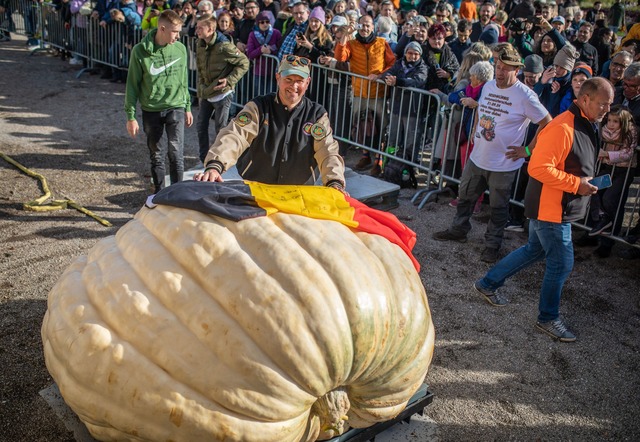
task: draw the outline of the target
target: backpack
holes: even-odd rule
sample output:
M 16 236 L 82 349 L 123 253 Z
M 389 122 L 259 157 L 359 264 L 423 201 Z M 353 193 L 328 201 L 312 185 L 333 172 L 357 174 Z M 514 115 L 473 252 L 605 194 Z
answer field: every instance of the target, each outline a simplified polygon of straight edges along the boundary
M 398 185 L 402 188 L 417 188 L 417 181 L 414 168 L 412 166 L 390 158 L 383 167 L 383 179 L 394 184 Z

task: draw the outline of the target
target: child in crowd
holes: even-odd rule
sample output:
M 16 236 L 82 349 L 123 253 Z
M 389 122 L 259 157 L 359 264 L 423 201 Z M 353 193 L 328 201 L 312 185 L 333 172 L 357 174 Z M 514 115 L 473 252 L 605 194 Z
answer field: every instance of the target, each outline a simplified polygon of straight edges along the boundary
M 590 211 L 592 218 L 597 217 L 598 221 L 588 235 L 593 236 L 600 234 L 607 235 L 619 233 L 622 222 L 624 207 L 620 202 L 626 200 L 629 187 L 634 178 L 633 169 L 636 165 L 637 130 L 632 115 L 625 107 L 618 105 L 612 107 L 610 111 L 605 117 L 601 125 L 602 145 L 597 158 L 601 161 L 598 176 L 610 174 L 612 183 L 611 187 L 599 190 L 591 199 Z

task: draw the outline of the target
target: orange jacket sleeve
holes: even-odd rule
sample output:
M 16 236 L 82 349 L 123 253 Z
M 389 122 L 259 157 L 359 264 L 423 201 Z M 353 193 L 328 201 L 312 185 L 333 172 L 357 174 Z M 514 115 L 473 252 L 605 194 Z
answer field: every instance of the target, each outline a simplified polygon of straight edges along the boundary
M 528 168 L 529 175 L 540 182 L 544 185 L 569 193 L 576 194 L 578 190 L 580 182 L 580 178 L 574 175 L 568 173 L 563 170 L 565 160 L 572 148 L 574 140 L 573 129 L 568 121 L 561 124 L 547 125 L 539 135 L 535 148 L 532 153 Z
M 347 42 L 347 43 L 343 45 L 339 43 L 336 44 L 335 48 L 334 55 L 337 61 L 341 62 L 345 62 L 348 61 L 351 56 L 351 52 L 349 42 Z
M 396 61 L 396 57 L 395 54 L 388 43 L 388 42 L 385 41 L 385 54 L 384 56 L 385 60 L 383 72 L 385 72 L 389 69 L 394 65 Z

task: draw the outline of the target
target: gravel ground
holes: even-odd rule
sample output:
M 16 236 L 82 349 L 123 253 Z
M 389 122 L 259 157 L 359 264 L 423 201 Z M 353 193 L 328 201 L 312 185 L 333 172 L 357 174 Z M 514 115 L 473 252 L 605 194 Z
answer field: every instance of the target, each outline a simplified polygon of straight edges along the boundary
M 422 265 L 421 275 L 429 297 L 437 335 L 435 355 L 427 380 L 436 397 L 426 414 L 437 422 L 438 438 L 443 441 L 514 440 L 640 441 L 640 423 L 637 416 L 640 329 L 638 261 L 625 261 L 618 257 L 619 245 L 610 259 L 596 259 L 591 248 L 576 248 L 576 267 L 564 289 L 561 311 L 580 339 L 574 344 L 560 344 L 533 330 L 543 266 L 538 264 L 512 279 L 503 290 L 511 302 L 506 308 L 492 308 L 471 291 L 471 284 L 489 268 L 479 260 L 487 212 L 473 220 L 474 228 L 467 244 L 439 243 L 431 239 L 432 232 L 446 228 L 454 213 L 446 197 L 419 210 L 409 202 L 413 191 L 403 189 L 396 214 L 419 234 L 415 253 Z M 38 182 L 0 159 L 0 399 L 0 441 L 71 441 L 72 437 L 37 392 L 52 384 L 44 363 L 40 333 L 48 292 L 64 269 L 76 258 L 131 219 L 149 193 L 148 162 L 143 136 L 134 141 L 126 134 L 123 107 L 124 86 L 86 75 L 76 80 L 77 69 L 46 53 L 30 55 L 21 39 L 0 44 L 0 150 L 25 166 L 45 176 L 56 198 L 70 198 L 114 224 L 109 229 L 75 210 L 36 213 L 22 210 L 22 203 L 42 195 Z M 196 166 L 196 137 L 194 128 L 187 130 L 186 167 Z M 525 243 L 525 234 L 507 233 L 504 254 Z M 426 440 L 426 435 L 415 433 L 415 441 Z

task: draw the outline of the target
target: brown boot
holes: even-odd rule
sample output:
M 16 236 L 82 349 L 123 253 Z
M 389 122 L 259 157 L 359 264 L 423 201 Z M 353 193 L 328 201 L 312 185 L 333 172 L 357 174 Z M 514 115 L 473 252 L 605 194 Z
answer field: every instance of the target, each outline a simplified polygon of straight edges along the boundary
M 359 171 L 367 169 L 370 165 L 371 164 L 371 160 L 370 156 L 362 156 L 358 163 L 354 166 L 354 170 Z
M 373 166 L 369 172 L 370 175 L 374 177 L 378 177 L 381 175 L 382 171 L 380 161 L 375 161 L 374 165 Z

